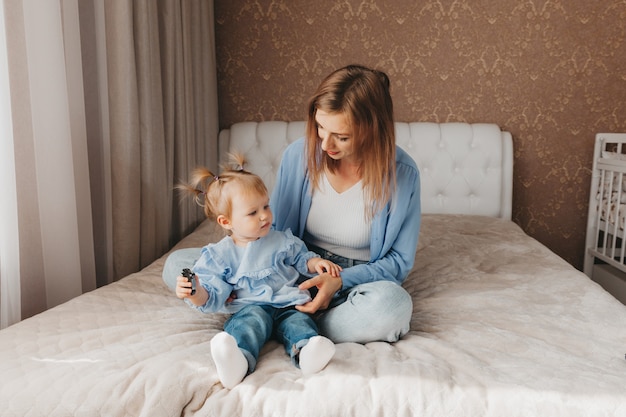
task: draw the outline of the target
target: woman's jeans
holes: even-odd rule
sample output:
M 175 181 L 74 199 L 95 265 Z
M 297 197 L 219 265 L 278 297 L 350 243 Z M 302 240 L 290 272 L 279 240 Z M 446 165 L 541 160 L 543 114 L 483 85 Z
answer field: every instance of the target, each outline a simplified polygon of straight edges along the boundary
M 395 342 L 408 332 L 412 313 L 412 303 L 410 295 L 400 286 L 393 282 L 387 281 L 376 281 L 358 285 L 340 292 L 333 300 L 330 307 L 313 315 L 321 334 L 327 337 L 336 343 L 349 342 L 365 343 L 375 341 Z M 200 256 L 201 248 L 189 248 L 175 251 L 168 256 L 165 263 L 163 273 L 163 280 L 171 289 L 175 290 L 177 276 L 181 274 L 183 268 L 192 268 L 196 261 Z M 329 256 L 325 251 L 317 251 L 317 253 L 345 268 L 350 266 L 356 262 L 336 255 Z
M 292 359 L 294 365 L 298 365 L 298 355 L 301 348 L 305 346 L 310 338 L 318 335 L 318 330 L 315 322 L 310 316 L 291 307 L 279 309 L 268 305 L 248 305 L 230 317 L 224 324 L 224 330 L 235 338 L 239 347 L 245 355 L 249 365 L 249 372 L 254 371 L 262 347 L 272 338 L 283 343 L 286 351 Z

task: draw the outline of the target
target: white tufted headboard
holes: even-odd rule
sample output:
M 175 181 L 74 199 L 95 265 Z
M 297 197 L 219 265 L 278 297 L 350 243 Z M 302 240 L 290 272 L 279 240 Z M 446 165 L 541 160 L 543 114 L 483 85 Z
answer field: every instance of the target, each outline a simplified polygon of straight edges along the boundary
M 512 201 L 513 148 L 511 133 L 501 131 L 496 124 L 439 123 L 408 123 L 396 122 L 396 142 L 413 157 L 419 167 L 421 178 L 421 204 L 423 213 L 473 214 L 511 219 Z M 241 122 L 221 131 L 219 137 L 220 160 L 224 162 L 227 152 L 236 151 L 244 154 L 248 162 L 246 168 L 262 177 L 271 192 L 275 182 L 276 171 L 280 163 L 282 153 L 288 144 L 304 135 L 305 121 L 290 122 L 269 121 L 265 122 Z

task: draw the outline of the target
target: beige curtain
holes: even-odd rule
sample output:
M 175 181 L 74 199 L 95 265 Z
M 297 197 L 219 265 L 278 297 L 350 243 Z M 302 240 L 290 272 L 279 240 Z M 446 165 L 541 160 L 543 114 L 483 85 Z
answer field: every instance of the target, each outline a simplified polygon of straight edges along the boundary
M 54 0 L 2 0 L 0 47 L 0 137 L 0 169 L 3 198 L 0 203 L 0 324 L 1 328 L 136 271 L 163 254 L 202 219 L 201 211 L 190 202 L 180 201 L 173 191 L 174 183 L 187 176 L 192 167 L 201 164 L 217 168 L 217 102 L 213 28 L 213 1 L 158 1 Z

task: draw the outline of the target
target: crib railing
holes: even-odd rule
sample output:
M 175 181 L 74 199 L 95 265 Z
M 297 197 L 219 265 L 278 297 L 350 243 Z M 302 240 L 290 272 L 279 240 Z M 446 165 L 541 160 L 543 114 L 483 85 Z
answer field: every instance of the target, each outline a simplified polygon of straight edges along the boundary
M 591 278 L 594 264 L 601 262 L 608 264 L 626 273 L 626 134 L 620 133 L 601 133 L 596 136 L 589 201 L 584 272 Z

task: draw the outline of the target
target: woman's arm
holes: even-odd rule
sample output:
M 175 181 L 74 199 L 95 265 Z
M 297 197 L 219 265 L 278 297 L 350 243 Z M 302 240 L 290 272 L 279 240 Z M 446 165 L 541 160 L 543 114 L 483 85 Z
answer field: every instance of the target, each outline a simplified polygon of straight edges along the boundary
M 383 280 L 391 281 L 401 284 L 413 267 L 418 241 L 421 219 L 420 181 L 418 169 L 412 159 L 403 152 L 399 152 L 399 159 L 397 165 L 397 188 L 395 196 L 396 200 L 389 213 L 379 213 L 375 218 L 372 224 L 370 252 L 371 250 L 371 262 L 347 268 L 342 272 L 343 288 L 349 288 L 362 283 Z

